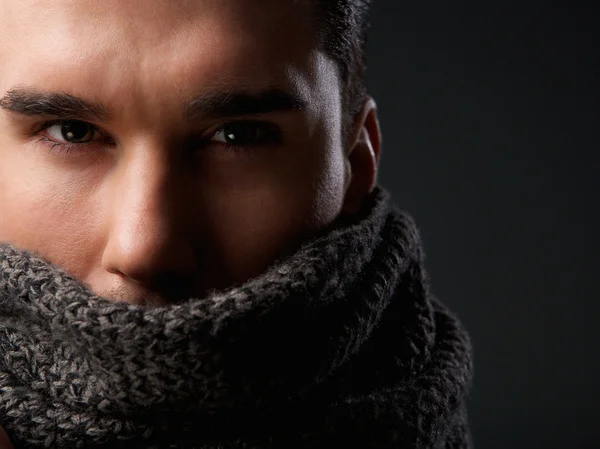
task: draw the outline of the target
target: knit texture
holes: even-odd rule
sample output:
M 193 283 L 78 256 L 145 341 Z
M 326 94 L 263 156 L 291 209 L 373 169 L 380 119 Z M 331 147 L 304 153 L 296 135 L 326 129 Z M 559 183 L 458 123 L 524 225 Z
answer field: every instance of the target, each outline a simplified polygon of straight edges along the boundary
M 388 193 L 378 187 L 352 222 L 341 223 L 306 242 L 294 255 L 277 262 L 259 276 L 239 286 L 169 306 L 151 308 L 109 301 L 94 294 L 85 285 L 36 255 L 5 244 L 0 244 L 0 420 L 17 449 L 36 448 L 260 448 L 360 448 L 469 449 L 465 400 L 472 377 L 470 341 L 457 319 L 432 296 L 424 267 L 421 242 L 412 217 L 392 207 Z

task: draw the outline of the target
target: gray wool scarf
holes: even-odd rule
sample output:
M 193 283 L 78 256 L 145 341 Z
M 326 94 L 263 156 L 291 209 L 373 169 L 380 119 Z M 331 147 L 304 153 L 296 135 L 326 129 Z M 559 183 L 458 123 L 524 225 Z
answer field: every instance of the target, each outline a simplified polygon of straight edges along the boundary
M 359 215 L 307 241 L 295 254 L 273 264 L 265 273 L 241 285 L 176 304 L 153 308 L 113 302 L 93 294 L 86 286 L 38 256 L 6 244 L 0 244 L 0 421 L 17 449 L 36 448 L 344 448 L 464 449 L 470 447 L 465 402 L 471 379 L 471 349 L 467 335 L 455 317 L 433 297 L 429 289 L 418 231 L 410 216 L 392 207 L 388 193 L 377 187 Z

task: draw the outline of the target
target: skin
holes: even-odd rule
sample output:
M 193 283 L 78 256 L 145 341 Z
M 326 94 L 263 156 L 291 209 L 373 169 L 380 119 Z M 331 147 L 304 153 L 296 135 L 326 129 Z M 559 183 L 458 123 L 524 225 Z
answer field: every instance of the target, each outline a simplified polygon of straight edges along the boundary
M 36 253 L 58 265 L 106 298 L 147 306 L 161 305 L 246 281 L 298 247 L 307 237 L 331 225 L 338 217 L 355 213 L 375 185 L 380 149 L 380 136 L 375 103 L 370 98 L 354 120 L 350 136 L 343 136 L 341 101 L 336 64 L 319 50 L 309 2 L 273 0 L 200 0 L 171 2 L 164 0 L 54 0 L 0 0 L 0 99 L 17 86 L 31 90 L 61 92 L 102 104 L 111 117 L 88 122 L 90 142 L 74 144 L 70 153 L 59 150 L 65 136 L 63 124 L 42 127 L 51 117 L 28 116 L 0 108 L 0 240 Z M 257 92 L 273 88 L 292 93 L 303 101 L 304 109 L 230 117 L 196 116 L 193 121 L 184 118 L 185 103 L 192 97 L 220 92 Z M 231 148 L 224 136 L 223 125 L 241 120 L 268 123 L 281 134 L 279 139 Z M 11 447 L 0 429 L 0 448 Z
M 0 425 L 0 449 L 14 449 L 14 447 L 10 441 L 6 433 L 2 427 Z
M 35 252 L 62 267 L 103 297 L 142 305 L 160 305 L 246 281 L 295 248 L 310 235 L 332 224 L 340 215 L 354 213 L 375 184 L 381 142 L 374 101 L 369 100 L 355 119 L 347 147 L 343 147 L 341 98 L 336 64 L 319 50 L 309 2 L 271 0 L 201 0 L 173 2 L 161 0 L 55 0 L 0 0 L 0 97 L 16 87 L 65 93 L 104 105 L 110 118 L 88 122 L 92 141 L 76 144 L 70 154 L 60 150 L 66 134 L 61 124 L 40 129 L 50 117 L 32 117 L 0 109 L 0 240 Z M 292 93 L 305 103 L 305 109 L 230 117 L 195 116 L 194 120 L 184 119 L 183 112 L 187 99 L 216 92 L 258 92 L 272 88 Z M 271 125 L 280 132 L 281 140 L 230 148 L 221 125 L 241 120 L 252 120 Z

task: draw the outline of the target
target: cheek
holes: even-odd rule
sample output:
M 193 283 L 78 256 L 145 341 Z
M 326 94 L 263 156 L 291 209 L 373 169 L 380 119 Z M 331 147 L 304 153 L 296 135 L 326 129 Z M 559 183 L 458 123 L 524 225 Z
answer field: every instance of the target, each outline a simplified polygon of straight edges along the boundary
M 207 235 L 211 236 L 209 245 L 212 258 L 219 260 L 218 266 L 229 268 L 233 280 L 238 281 L 259 274 L 278 257 L 296 248 L 302 240 L 314 232 L 330 224 L 338 215 L 343 204 L 344 186 L 344 165 L 341 151 L 328 150 L 317 146 L 296 151 L 290 151 L 274 159 L 271 164 L 265 164 L 262 170 L 248 170 L 246 177 L 241 174 L 234 179 L 213 181 L 210 195 L 206 197 L 203 209 L 206 213 L 204 221 L 207 226 Z
M 78 271 L 88 264 L 87 255 L 94 242 L 94 215 L 89 203 L 90 199 L 82 185 L 75 185 L 72 179 L 53 176 L 51 172 L 45 167 L 12 155 L 5 151 L 0 151 L 0 241 L 7 242 L 21 248 L 36 252 L 71 271 Z

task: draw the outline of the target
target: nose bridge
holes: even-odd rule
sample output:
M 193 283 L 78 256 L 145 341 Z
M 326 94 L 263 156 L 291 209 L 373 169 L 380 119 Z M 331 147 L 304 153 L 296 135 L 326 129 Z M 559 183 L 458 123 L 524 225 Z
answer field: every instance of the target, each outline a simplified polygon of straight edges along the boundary
M 174 225 L 173 220 L 173 213 L 175 208 L 173 190 L 174 173 L 165 158 L 160 156 L 165 151 L 151 151 L 148 145 L 141 145 L 140 151 L 130 151 L 133 155 L 124 160 L 117 169 L 115 188 L 115 204 L 113 218 L 113 224 L 120 233 L 137 232 L 144 231 L 148 234 L 168 232 L 168 228 Z
M 181 212 L 186 208 L 181 208 L 180 198 L 177 194 L 178 177 L 174 167 L 165 156 L 169 152 L 143 143 L 139 148 L 131 149 L 116 168 L 113 180 L 113 191 L 108 238 L 103 257 L 103 265 L 107 271 L 120 274 L 137 281 L 141 281 L 167 273 L 185 274 L 192 270 L 193 254 L 192 243 L 185 240 L 186 234 L 182 227 L 184 221 Z

